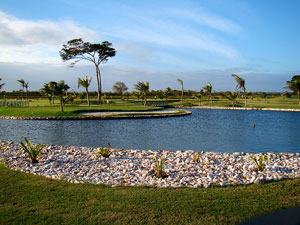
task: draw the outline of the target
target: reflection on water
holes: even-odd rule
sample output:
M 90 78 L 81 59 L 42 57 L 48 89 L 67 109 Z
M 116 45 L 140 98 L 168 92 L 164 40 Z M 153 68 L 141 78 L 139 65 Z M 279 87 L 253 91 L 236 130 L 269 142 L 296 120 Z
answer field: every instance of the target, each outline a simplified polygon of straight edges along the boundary
M 269 151 L 278 152 L 300 152 L 300 112 L 252 111 L 224 110 L 216 110 L 194 109 L 191 116 L 163 118 L 145 119 L 111 120 L 92 120 L 42 121 L 0 120 L 0 140 L 8 140 L 19 142 L 25 136 L 34 142 L 52 144 L 82 146 L 93 147 L 106 146 L 109 141 L 114 148 L 137 149 L 149 149 L 156 150 L 160 149 L 181 150 L 210 151 L 231 152 L 241 151 L 248 152 L 265 152 Z M 255 122 L 256 127 L 252 129 L 252 121 Z

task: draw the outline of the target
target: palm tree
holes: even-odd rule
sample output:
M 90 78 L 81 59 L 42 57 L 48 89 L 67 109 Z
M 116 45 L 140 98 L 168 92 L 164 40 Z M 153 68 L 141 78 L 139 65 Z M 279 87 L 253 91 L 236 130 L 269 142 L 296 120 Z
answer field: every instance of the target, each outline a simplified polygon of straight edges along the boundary
M 212 91 L 212 86 L 210 82 L 209 81 L 207 85 L 202 87 L 206 92 L 209 96 L 209 97 L 208 101 L 209 99 L 212 106 L 212 93 L 211 95 Z
M 120 95 L 122 100 L 123 100 L 123 96 L 124 92 L 125 92 L 129 89 L 128 88 L 125 84 L 126 83 L 120 82 L 116 82 L 113 86 L 112 88 L 114 92 L 115 92 L 119 95 Z
M 182 90 L 181 91 L 181 104 L 183 104 L 183 96 L 184 92 L 183 85 L 183 81 L 181 79 L 177 79 L 177 80 L 181 85 Z
M 167 100 L 172 91 L 173 90 L 169 87 L 168 86 L 164 92 L 164 96 L 166 100 Z
M 149 83 L 148 81 L 142 82 L 138 81 L 137 84 L 134 85 L 134 89 L 135 89 L 141 93 L 141 94 L 144 98 L 144 105 L 146 105 L 146 100 L 147 94 L 149 91 Z
M 57 83 L 53 81 L 50 82 L 46 83 L 45 83 L 43 88 L 40 89 L 41 92 L 45 93 L 45 94 L 49 99 L 50 104 L 51 102 L 52 99 L 52 104 L 54 104 L 54 99 L 55 93 L 53 92 L 55 92 L 54 88 Z
M 238 93 L 232 92 L 227 92 L 225 96 L 230 102 L 231 100 L 232 106 L 233 107 L 235 107 L 235 103 L 237 96 L 238 98 Z
M 2 88 L 5 84 L 6 83 L 2 83 L 1 85 L 0 83 L 0 91 Z M 2 79 L 3 78 L 0 78 L 0 82 Z
M 199 106 L 201 106 L 201 101 L 204 94 L 203 89 L 201 89 L 197 96 L 199 99 Z
M 84 78 L 78 78 L 78 89 L 81 85 L 84 89 L 85 87 L 87 98 L 88 106 L 90 106 L 89 96 L 88 89 L 89 86 L 91 82 L 92 78 L 93 77 L 88 78 L 87 76 Z
M 59 97 L 60 101 L 60 106 L 61 112 L 64 112 L 63 107 L 64 100 L 63 96 L 65 95 L 67 91 L 70 87 L 66 84 L 65 84 L 64 80 L 61 80 L 61 81 L 57 83 L 55 82 L 53 82 L 54 86 L 53 85 L 54 89 L 54 94 Z
M 28 100 L 28 92 L 29 82 L 25 82 L 25 80 L 23 79 L 19 79 L 21 80 L 17 80 L 20 84 L 22 88 L 22 94 L 24 91 L 24 87 L 26 90 L 26 100 Z
M 235 79 L 237 83 L 236 87 L 237 91 L 238 89 L 242 89 L 244 94 L 245 102 L 245 107 L 247 104 L 247 98 L 246 94 L 245 81 L 244 79 L 235 74 L 232 74 L 232 75 Z
M 300 75 L 294 75 L 291 80 L 292 81 L 286 81 L 287 86 L 284 88 L 287 88 L 298 94 L 299 102 L 299 107 L 300 105 Z

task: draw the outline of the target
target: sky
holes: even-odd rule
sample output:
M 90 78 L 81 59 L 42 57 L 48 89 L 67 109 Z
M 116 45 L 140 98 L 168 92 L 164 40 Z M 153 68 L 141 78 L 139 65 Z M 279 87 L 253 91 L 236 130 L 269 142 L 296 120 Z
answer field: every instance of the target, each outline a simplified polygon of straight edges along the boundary
M 183 0 L 91 0 L 87 1 L 77 0 L 0 0 L 0 77 L 5 84 L 2 90 L 6 91 L 19 90 L 21 85 L 16 81 L 21 78 L 29 82 L 29 90 L 39 90 L 46 82 L 64 80 L 75 91 L 85 91 L 77 86 L 77 78 L 86 76 L 93 77 L 90 90 L 96 90 L 95 68 L 91 63 L 82 61 L 72 68 L 68 66 L 71 62 L 62 62 L 59 53 L 63 44 L 72 39 L 79 38 L 92 43 L 110 42 L 117 52 L 115 57 L 109 59 L 107 63 L 100 65 L 104 91 L 110 91 L 115 82 L 120 81 L 125 83 L 131 92 L 136 81 L 149 81 L 151 90 L 177 89 L 181 88 L 178 78 L 184 81 L 184 89 L 198 91 L 210 81 L 215 91 L 234 91 L 236 84 L 231 74 L 235 73 L 245 79 L 246 91 L 283 92 L 286 81 L 296 74 L 300 74 L 300 31 L 299 27 L 300 17 L 300 1 L 296 0 Z

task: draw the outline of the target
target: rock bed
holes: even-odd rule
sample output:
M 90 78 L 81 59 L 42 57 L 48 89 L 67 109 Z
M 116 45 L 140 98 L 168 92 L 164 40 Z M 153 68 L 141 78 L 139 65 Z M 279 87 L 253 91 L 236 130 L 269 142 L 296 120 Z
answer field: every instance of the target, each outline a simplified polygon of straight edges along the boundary
M 166 150 L 162 151 L 113 149 L 113 152 L 108 159 L 96 154 L 97 148 L 77 147 L 72 147 L 48 145 L 44 148 L 43 153 L 37 164 L 31 164 L 24 153 L 17 155 L 21 148 L 19 144 L 15 143 L 1 141 L 0 145 L 2 149 L 0 152 L 0 156 L 5 162 L 9 168 L 23 171 L 27 173 L 40 175 L 55 179 L 64 179 L 70 182 L 77 183 L 89 182 L 95 184 L 105 184 L 113 187 L 120 186 L 141 186 L 170 187 L 174 188 L 179 187 L 199 187 L 224 186 L 241 184 L 262 183 L 269 181 L 275 181 L 288 178 L 291 179 L 300 177 L 300 153 L 280 153 L 276 154 L 271 152 L 265 154 L 269 160 L 266 164 L 264 172 L 252 171 L 255 167 L 253 160 L 248 156 L 259 158 L 261 153 L 256 154 L 252 153 L 231 153 L 209 152 L 201 152 L 200 163 L 193 162 L 194 151 L 172 151 Z M 165 179 L 154 177 L 155 156 L 164 158 L 164 164 L 163 168 L 168 176 Z

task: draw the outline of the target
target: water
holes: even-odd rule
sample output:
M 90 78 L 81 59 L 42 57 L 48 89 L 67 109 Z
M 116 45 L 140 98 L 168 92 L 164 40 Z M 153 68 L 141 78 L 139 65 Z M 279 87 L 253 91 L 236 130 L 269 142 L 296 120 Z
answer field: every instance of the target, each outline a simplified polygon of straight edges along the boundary
M 0 140 L 20 142 L 24 136 L 36 143 L 43 143 L 61 145 L 94 147 L 107 146 L 108 141 L 115 148 L 133 149 L 172 150 L 189 150 L 202 151 L 225 152 L 300 152 L 300 112 L 294 112 L 258 111 L 218 110 L 193 109 L 190 116 L 164 118 L 143 119 L 109 120 L 69 120 L 63 121 L 59 120 L 55 121 L 5 120 L 0 120 Z M 252 121 L 255 122 L 256 127 L 252 129 Z

